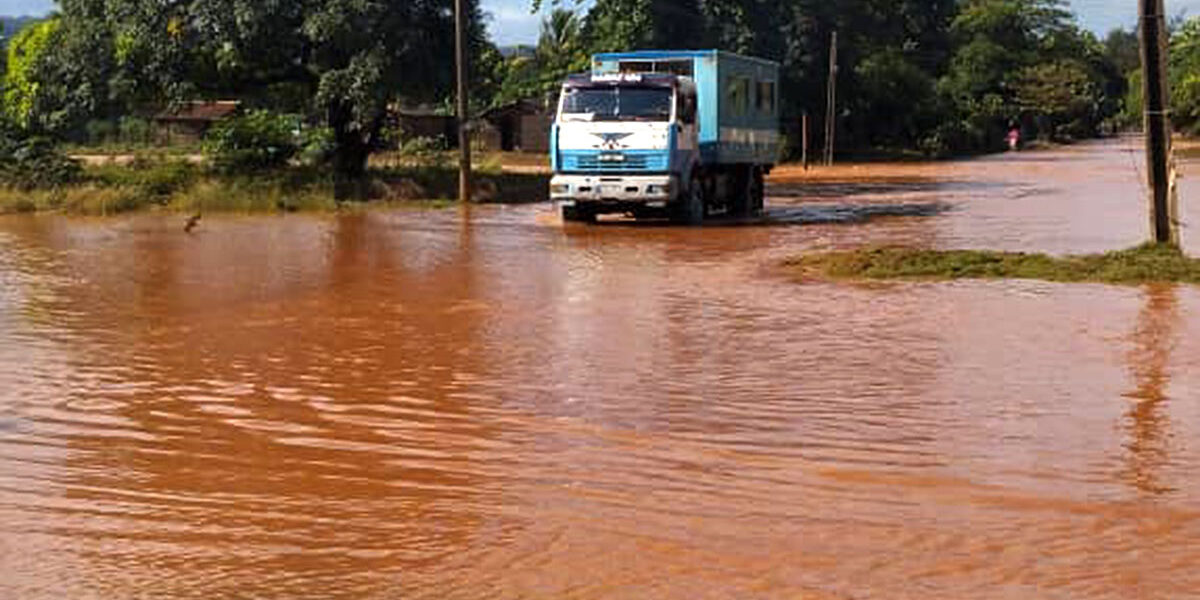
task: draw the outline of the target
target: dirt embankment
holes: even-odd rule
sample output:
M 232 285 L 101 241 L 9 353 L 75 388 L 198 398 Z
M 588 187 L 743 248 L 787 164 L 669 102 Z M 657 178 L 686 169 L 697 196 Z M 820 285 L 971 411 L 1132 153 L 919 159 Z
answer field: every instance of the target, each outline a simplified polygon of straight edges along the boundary
M 802 165 L 790 163 L 782 165 L 773 170 L 769 178 L 770 182 L 780 184 L 829 183 L 903 183 L 934 180 L 945 174 L 946 168 L 945 163 L 929 162 L 896 162 L 894 163 L 850 163 L 832 166 L 812 166 L 806 170 Z

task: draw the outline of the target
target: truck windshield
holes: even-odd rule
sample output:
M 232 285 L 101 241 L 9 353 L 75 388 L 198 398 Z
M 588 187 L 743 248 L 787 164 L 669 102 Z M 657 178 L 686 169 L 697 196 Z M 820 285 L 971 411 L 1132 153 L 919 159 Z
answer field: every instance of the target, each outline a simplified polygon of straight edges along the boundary
M 604 88 L 568 88 L 565 92 L 563 120 L 606 121 L 666 121 L 670 119 L 673 100 L 672 90 L 659 88 L 616 87 Z

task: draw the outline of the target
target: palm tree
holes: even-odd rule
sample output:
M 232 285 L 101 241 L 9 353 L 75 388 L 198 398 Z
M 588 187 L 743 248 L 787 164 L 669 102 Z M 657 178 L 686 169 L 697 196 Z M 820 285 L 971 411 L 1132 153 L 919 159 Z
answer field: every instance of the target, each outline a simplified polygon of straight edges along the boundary
M 543 20 L 536 54 L 539 61 L 544 64 L 558 64 L 566 57 L 572 57 L 582 50 L 582 21 L 577 13 L 571 10 L 560 8 L 556 8 Z

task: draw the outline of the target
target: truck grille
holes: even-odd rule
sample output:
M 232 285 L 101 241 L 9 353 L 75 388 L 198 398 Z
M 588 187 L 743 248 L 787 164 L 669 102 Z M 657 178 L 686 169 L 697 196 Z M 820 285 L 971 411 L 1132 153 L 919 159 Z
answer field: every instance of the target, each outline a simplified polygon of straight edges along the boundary
M 667 171 L 669 166 L 666 153 L 655 152 L 635 153 L 606 153 L 588 152 L 586 153 L 566 153 L 563 157 L 563 167 L 565 171 L 608 172 L 636 172 L 640 171 L 663 172 Z

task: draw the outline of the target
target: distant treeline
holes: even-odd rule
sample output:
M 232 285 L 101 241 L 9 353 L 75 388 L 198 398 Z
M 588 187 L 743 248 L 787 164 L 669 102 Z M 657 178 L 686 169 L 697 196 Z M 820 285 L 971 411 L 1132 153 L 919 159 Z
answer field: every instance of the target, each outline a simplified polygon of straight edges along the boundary
M 536 48 L 502 53 L 488 38 L 479 0 L 468 0 L 475 111 L 521 99 L 551 98 L 565 74 L 585 70 L 594 51 L 665 48 L 716 48 L 778 60 L 783 66 L 782 92 L 788 138 L 794 147 L 800 114 L 809 111 L 819 132 L 824 111 L 830 35 L 837 30 L 840 41 L 838 123 L 843 149 L 918 150 L 933 155 L 986 151 L 1002 145 L 1005 132 L 1018 124 L 1030 135 L 1061 139 L 1086 138 L 1117 122 L 1129 91 L 1127 74 L 1136 67 L 1136 38 L 1118 31 L 1104 41 L 1079 27 L 1061 0 L 597 0 L 586 12 L 573 0 L 560 0 L 546 19 Z M 185 100 L 237 98 L 247 107 L 291 115 L 327 130 L 335 171 L 350 178 L 362 175 L 368 154 L 384 141 L 387 107 L 401 103 L 452 107 L 454 29 L 453 0 L 295 0 L 284 2 L 240 0 L 60 0 L 57 14 L 24 27 L 8 44 L 2 113 L 10 134 L 81 140 L 96 120 L 113 122 Z
M 501 99 L 549 92 L 564 73 L 586 68 L 589 52 L 634 48 L 712 47 L 778 60 L 783 66 L 782 96 L 791 140 L 802 112 L 809 111 L 819 124 L 825 111 L 831 33 L 839 34 L 839 127 L 845 148 L 914 149 L 936 154 L 984 151 L 1002 146 L 1005 132 L 1017 124 L 1030 135 L 1066 139 L 1094 136 L 1120 114 L 1127 89 L 1127 68 L 1103 41 L 1079 26 L 1060 0 L 598 0 L 587 13 L 571 12 L 566 1 L 547 19 L 533 56 L 508 59 L 498 85 Z M 1115 32 L 1117 51 L 1127 51 L 1121 32 Z

